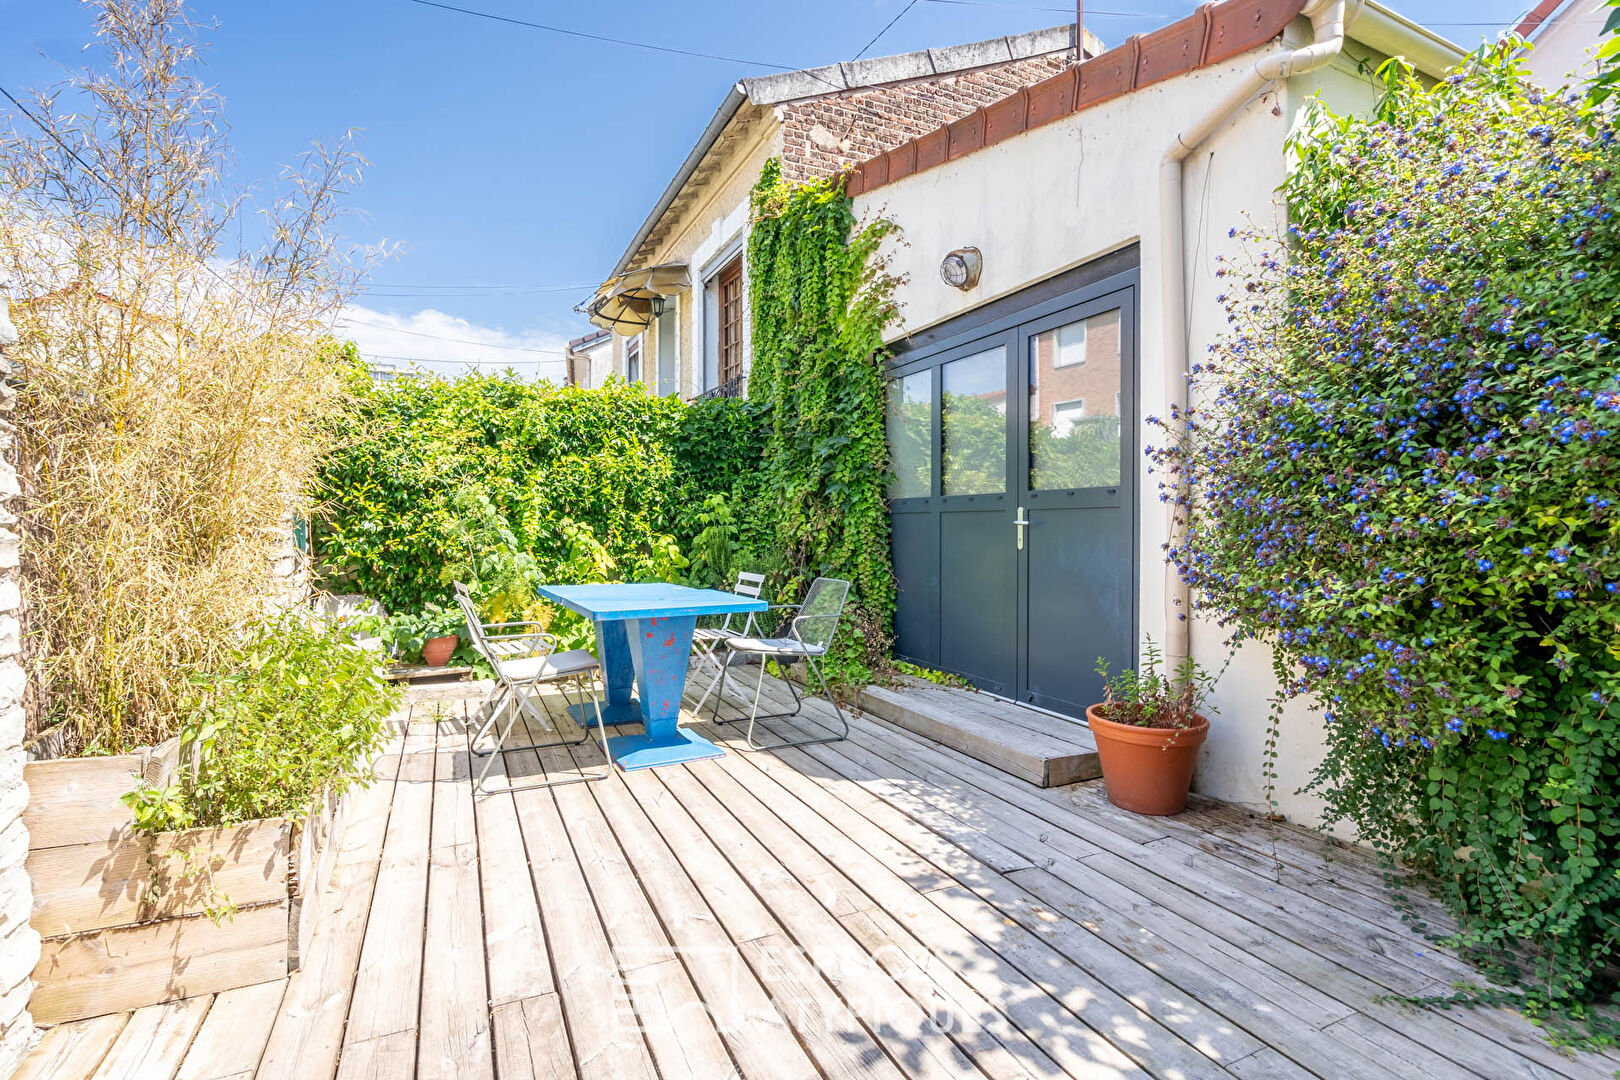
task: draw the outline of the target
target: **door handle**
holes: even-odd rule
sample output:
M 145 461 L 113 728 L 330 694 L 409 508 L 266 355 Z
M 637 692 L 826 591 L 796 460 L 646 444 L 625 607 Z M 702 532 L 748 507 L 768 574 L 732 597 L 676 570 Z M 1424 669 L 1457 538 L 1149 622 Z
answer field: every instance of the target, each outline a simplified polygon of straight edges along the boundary
M 1023 550 L 1025 542 L 1025 529 L 1032 523 L 1025 518 L 1025 509 L 1022 505 L 1017 510 L 1017 515 L 1014 522 L 1016 533 L 1016 545 L 1018 550 Z

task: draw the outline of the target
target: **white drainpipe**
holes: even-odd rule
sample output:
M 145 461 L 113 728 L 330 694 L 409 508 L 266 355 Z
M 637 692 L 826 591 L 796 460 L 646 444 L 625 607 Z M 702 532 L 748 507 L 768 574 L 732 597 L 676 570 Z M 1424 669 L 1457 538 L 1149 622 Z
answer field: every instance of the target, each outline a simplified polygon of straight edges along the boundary
M 1259 58 L 1251 72 L 1196 123 L 1178 134 L 1160 159 L 1161 249 L 1165 380 L 1169 405 L 1183 414 L 1187 405 L 1187 376 L 1189 368 L 1186 290 L 1185 227 L 1183 201 L 1183 162 L 1223 124 L 1270 85 L 1316 70 L 1331 62 L 1344 45 L 1347 0 L 1310 0 L 1300 13 L 1312 22 L 1313 42 L 1307 46 L 1273 52 Z M 1190 654 L 1190 591 L 1170 561 L 1166 561 L 1166 658 L 1172 669 Z M 1181 542 L 1182 529 L 1176 522 L 1178 507 L 1172 502 L 1167 507 L 1171 547 Z

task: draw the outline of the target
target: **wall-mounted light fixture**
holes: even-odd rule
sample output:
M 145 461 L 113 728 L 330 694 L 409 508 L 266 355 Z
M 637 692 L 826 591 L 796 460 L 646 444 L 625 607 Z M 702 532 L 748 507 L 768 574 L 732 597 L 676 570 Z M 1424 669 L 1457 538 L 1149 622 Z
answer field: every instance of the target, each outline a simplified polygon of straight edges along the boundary
M 949 286 L 966 291 L 972 289 L 978 284 L 982 268 L 982 255 L 976 247 L 964 247 L 952 251 L 946 255 L 941 264 L 940 271 L 942 280 Z

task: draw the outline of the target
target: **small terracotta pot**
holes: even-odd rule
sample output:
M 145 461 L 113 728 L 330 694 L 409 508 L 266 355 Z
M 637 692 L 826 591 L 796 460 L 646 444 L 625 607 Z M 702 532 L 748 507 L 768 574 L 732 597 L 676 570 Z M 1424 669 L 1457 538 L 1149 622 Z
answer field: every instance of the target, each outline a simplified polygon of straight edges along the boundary
M 424 664 L 431 667 L 444 667 L 459 644 L 459 635 L 452 634 L 428 639 L 423 642 L 422 651 Z
M 1199 750 L 1210 728 L 1205 717 L 1196 716 L 1197 726 L 1186 728 L 1152 728 L 1113 722 L 1100 715 L 1101 704 L 1087 708 L 1087 719 L 1098 748 L 1098 755 L 1108 797 L 1116 805 L 1131 812 L 1147 815 L 1173 815 L 1184 810 Z

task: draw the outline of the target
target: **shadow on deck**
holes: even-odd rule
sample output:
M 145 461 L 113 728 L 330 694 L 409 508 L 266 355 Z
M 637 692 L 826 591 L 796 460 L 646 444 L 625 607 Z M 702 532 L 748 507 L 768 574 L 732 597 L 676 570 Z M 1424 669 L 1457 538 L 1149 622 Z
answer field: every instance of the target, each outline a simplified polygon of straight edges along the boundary
M 718 759 L 612 776 L 600 783 L 472 796 L 465 734 L 482 686 L 414 690 L 396 741 L 351 819 L 307 968 L 282 982 L 62 1026 L 49 1031 L 20 1076 L 169 1078 L 526 1077 L 940 1077 L 1545 1078 L 1608 1080 L 1620 1058 L 1561 1055 L 1525 1020 L 1504 1010 L 1416 1010 L 1389 999 L 1440 990 L 1473 972 L 1407 926 L 1366 854 L 1207 800 L 1175 819 L 1138 818 L 1112 808 L 1096 783 L 1037 788 L 954 748 L 872 715 L 855 716 L 848 741 L 769 753 L 739 753 L 736 726 L 698 724 L 733 751 Z M 509 754 L 505 783 L 598 765 L 600 752 L 588 742 L 574 749 Z M 787 730 L 824 731 L 831 708 L 815 699 Z M 554 724 L 572 729 L 557 697 L 543 699 Z M 1445 916 L 1420 898 L 1413 911 L 1439 928 Z M 766 693 L 780 706 L 786 690 L 768 680 Z

